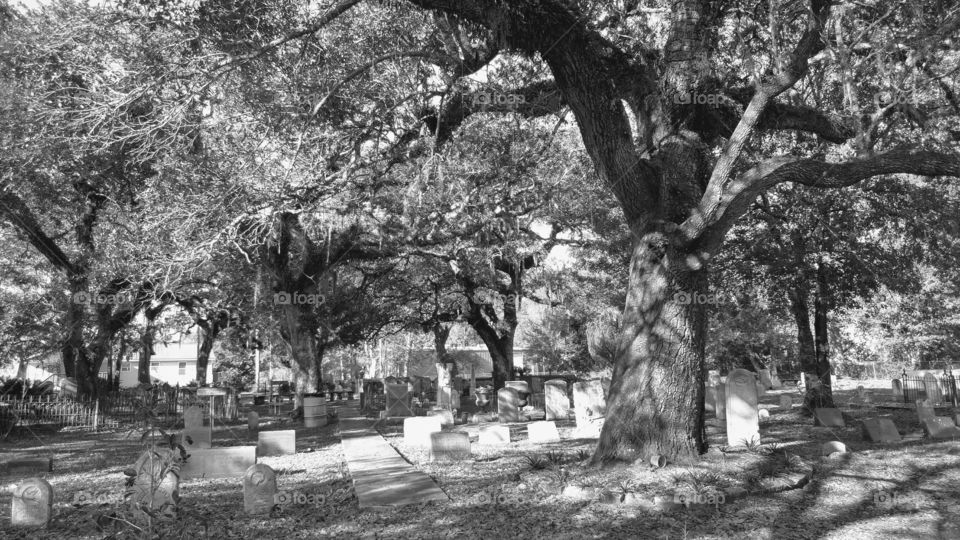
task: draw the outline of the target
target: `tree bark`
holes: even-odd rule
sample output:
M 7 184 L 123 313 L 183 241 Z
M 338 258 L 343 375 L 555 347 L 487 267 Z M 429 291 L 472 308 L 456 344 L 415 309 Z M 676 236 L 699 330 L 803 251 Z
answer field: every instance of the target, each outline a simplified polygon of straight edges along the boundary
M 318 325 L 316 319 L 309 306 L 303 306 L 295 304 L 280 305 L 282 318 L 281 331 L 281 336 L 287 342 L 296 368 L 294 374 L 296 385 L 295 406 L 300 407 L 305 394 L 315 394 L 321 391 L 318 351 L 316 334 Z
M 814 314 L 815 348 L 815 372 L 819 379 L 820 385 L 812 391 L 808 388 L 805 402 L 811 407 L 834 407 L 832 392 L 832 370 L 829 357 L 830 353 L 828 333 L 828 314 L 830 307 L 829 287 L 825 267 L 821 259 L 817 267 L 817 279 L 815 291 Z
M 599 443 L 592 459 L 593 463 L 634 460 L 657 454 L 680 460 L 706 451 L 703 425 L 704 409 L 704 356 L 707 315 L 705 303 L 696 302 L 698 295 L 706 291 L 706 277 L 703 271 L 691 270 L 688 265 L 688 254 L 674 248 L 663 234 L 649 233 L 635 241 L 622 333 L 617 349 L 617 356 L 607 400 L 606 416 Z
M 205 328 L 201 326 L 202 337 L 198 351 L 196 369 L 196 380 L 199 386 L 204 386 L 208 383 L 206 378 L 210 355 L 213 347 L 220 331 L 219 325 L 215 323 Z
M 138 382 L 142 384 L 151 384 L 152 380 L 150 372 L 150 362 L 152 357 L 155 352 L 153 347 L 158 329 L 157 319 L 167 305 L 161 304 L 158 306 L 151 307 L 145 310 L 145 324 L 140 341 L 141 347 L 138 366 Z

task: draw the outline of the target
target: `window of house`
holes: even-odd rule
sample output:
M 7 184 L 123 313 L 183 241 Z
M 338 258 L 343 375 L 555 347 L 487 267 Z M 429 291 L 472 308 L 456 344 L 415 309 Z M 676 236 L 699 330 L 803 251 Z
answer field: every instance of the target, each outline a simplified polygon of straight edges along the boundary
M 187 363 L 185 362 L 180 362 L 178 366 L 178 373 L 181 377 L 186 375 L 186 371 Z
M 120 370 L 123 372 L 127 372 L 131 371 L 131 364 L 128 362 L 123 362 L 121 365 Z

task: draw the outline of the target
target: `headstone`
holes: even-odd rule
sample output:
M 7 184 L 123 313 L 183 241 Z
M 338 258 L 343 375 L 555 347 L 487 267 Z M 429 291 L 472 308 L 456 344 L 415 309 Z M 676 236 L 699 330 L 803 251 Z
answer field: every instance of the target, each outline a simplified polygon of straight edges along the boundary
M 771 374 L 771 375 L 770 379 L 772 384 L 772 388 L 777 389 L 779 389 L 783 387 L 782 381 L 779 378 L 777 374 Z
M 286 455 L 296 454 L 296 430 L 283 430 L 281 431 L 268 431 L 260 432 L 258 436 L 257 453 L 258 457 Z
M 707 384 L 709 386 L 716 386 L 721 383 L 721 378 L 720 373 L 717 369 L 708 371 Z
M 716 413 L 716 406 L 717 390 L 716 386 L 709 385 L 705 387 L 705 394 L 704 403 L 706 412 L 711 412 Z
M 520 421 L 519 410 L 519 396 L 518 391 L 514 388 L 506 387 L 499 390 L 497 394 L 498 416 L 499 423 L 511 423 Z
M 181 475 L 183 479 L 194 478 L 220 478 L 241 477 L 249 467 L 256 463 L 256 446 L 237 446 L 230 447 L 207 449 L 200 449 L 192 451 L 188 460 L 181 469 Z
M 569 399 L 567 393 L 567 385 L 565 381 L 561 379 L 554 379 L 544 382 L 546 420 L 566 420 L 569 409 Z
M 471 450 L 469 434 L 460 432 L 438 432 L 430 434 L 430 460 L 435 461 L 468 459 L 471 454 Z
M 925 421 L 931 419 L 935 417 L 935 411 L 932 405 L 929 401 L 923 400 L 916 400 L 916 407 L 919 421 L 922 426 Z
M 743 446 L 748 442 L 760 442 L 759 427 L 758 404 L 757 383 L 752 373 L 743 369 L 735 369 L 729 373 L 726 386 L 726 424 L 728 445 L 734 447 Z
M 837 441 L 832 441 L 823 444 L 821 448 L 821 455 L 826 456 L 831 456 L 838 453 L 840 454 L 847 453 L 847 449 L 844 443 Z
M 426 417 L 436 417 L 440 418 L 441 422 L 441 426 L 451 426 L 455 424 L 454 419 L 452 411 L 447 409 L 432 409 L 426 412 Z
M 256 432 L 259 428 L 259 414 L 254 411 L 250 411 L 247 416 L 248 428 L 249 432 Z
M 597 420 L 604 417 L 606 412 L 606 404 L 602 384 L 598 379 L 587 381 L 573 383 L 573 391 L 575 416 L 578 429 L 585 430 L 594 430 L 597 426 Z
M 780 403 L 780 408 L 788 410 L 792 409 L 792 404 L 793 404 L 791 395 L 783 394 L 779 397 Z
M 276 475 L 272 468 L 263 464 L 256 464 L 249 467 L 244 475 L 243 487 L 244 511 L 251 515 L 262 515 L 270 513 L 275 503 L 274 498 L 277 492 L 277 484 Z
M 552 421 L 539 421 L 528 424 L 527 428 L 529 441 L 539 443 L 560 442 L 560 436 L 555 423 Z
M 763 386 L 764 390 L 771 389 L 773 386 L 770 375 L 769 369 L 762 369 L 758 371 L 759 375 L 759 380 Z
M 208 449 L 212 447 L 212 428 L 209 426 L 202 426 L 198 428 L 185 429 L 182 434 L 181 439 L 181 443 L 186 450 L 203 449 Z
M 722 382 L 716 386 L 715 416 L 719 420 L 726 420 L 726 382 Z
M 845 422 L 842 414 L 840 410 L 835 408 L 814 408 L 815 426 L 832 427 L 845 427 Z
M 755 379 L 755 384 L 758 397 L 759 396 L 764 395 L 766 391 L 766 388 L 763 384 L 759 379 Z
M 489 445 L 510 443 L 510 431 L 509 427 L 500 425 L 492 425 L 480 428 L 479 437 L 479 443 Z
M 862 431 L 864 438 L 872 442 L 888 443 L 901 441 L 901 436 L 891 418 L 871 418 L 863 420 L 862 427 Z
M 52 517 L 53 488 L 46 480 L 39 478 L 29 478 L 20 483 L 13 492 L 11 511 L 11 524 L 15 527 L 47 527 Z
M 437 393 L 437 406 L 443 408 L 448 409 L 452 409 L 452 402 L 453 388 L 450 386 L 439 386 Z
M 5 476 L 27 476 L 52 472 L 53 468 L 53 462 L 52 458 L 28 458 L 20 459 L 10 460 L 0 464 L 0 475 Z
M 923 378 L 924 387 L 926 394 L 926 398 L 929 403 L 934 406 L 940 404 L 942 401 L 942 395 L 937 377 L 932 374 L 928 373 Z
M 893 379 L 891 382 L 892 392 L 892 396 L 893 400 L 897 402 L 901 402 L 904 400 L 903 385 L 901 379 Z
M 428 416 L 426 417 L 413 417 L 405 418 L 403 426 L 404 439 L 404 443 L 412 446 L 429 447 L 430 443 L 430 434 L 442 432 L 441 419 L 437 416 Z
M 201 428 L 203 427 L 203 413 L 200 407 L 193 405 L 186 408 L 183 413 L 184 425 L 184 430 L 189 430 Z
M 758 412 L 758 418 L 761 419 L 769 419 L 770 415 L 769 411 L 766 409 L 759 409 Z
M 935 417 L 928 418 L 923 421 L 924 432 L 926 436 L 936 439 L 948 439 L 960 437 L 960 429 L 954 424 L 953 420 L 947 417 Z
M 505 381 L 505 388 L 512 388 L 516 389 L 519 393 L 532 393 L 529 384 L 525 381 Z

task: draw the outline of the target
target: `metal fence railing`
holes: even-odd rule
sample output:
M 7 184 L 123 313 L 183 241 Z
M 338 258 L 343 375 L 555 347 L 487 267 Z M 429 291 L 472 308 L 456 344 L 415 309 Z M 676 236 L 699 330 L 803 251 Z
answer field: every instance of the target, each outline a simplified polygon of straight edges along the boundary
M 933 405 L 956 406 L 960 403 L 960 375 L 954 375 L 948 372 L 938 376 L 930 374 L 922 376 L 908 376 L 904 372 L 900 380 L 902 385 L 903 401 L 908 404 L 912 404 L 919 400 L 928 400 Z

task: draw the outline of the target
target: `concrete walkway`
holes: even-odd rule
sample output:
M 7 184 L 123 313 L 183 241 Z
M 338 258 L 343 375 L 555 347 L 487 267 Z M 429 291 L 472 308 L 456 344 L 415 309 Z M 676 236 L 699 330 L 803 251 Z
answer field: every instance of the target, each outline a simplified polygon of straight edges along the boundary
M 357 411 L 342 407 L 340 411 L 340 433 L 342 447 L 361 508 L 392 507 L 434 501 L 449 501 L 449 497 L 441 490 L 431 477 L 417 470 L 399 455 L 395 449 L 373 428 L 375 420 L 357 417 Z

